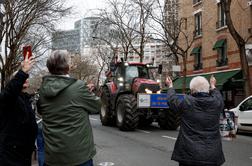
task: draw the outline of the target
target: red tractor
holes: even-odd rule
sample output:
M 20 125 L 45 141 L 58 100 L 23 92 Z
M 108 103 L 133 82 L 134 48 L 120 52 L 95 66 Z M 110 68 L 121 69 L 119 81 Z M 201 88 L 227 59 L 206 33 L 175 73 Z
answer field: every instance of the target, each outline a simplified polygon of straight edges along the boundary
M 167 104 L 166 93 L 160 94 L 160 87 L 159 83 L 151 78 L 151 73 L 149 69 L 148 65 L 141 63 L 134 63 L 120 62 L 115 64 L 114 63 L 112 74 L 108 76 L 104 84 L 101 88 L 101 93 L 102 107 L 100 113 L 100 118 L 103 125 L 107 126 L 111 126 L 116 125 L 119 129 L 124 131 L 133 130 L 139 126 L 143 126 L 150 125 L 153 121 L 157 121 L 160 127 L 166 129 L 175 129 L 178 127 L 180 119 L 179 114 L 173 112 L 168 109 Z

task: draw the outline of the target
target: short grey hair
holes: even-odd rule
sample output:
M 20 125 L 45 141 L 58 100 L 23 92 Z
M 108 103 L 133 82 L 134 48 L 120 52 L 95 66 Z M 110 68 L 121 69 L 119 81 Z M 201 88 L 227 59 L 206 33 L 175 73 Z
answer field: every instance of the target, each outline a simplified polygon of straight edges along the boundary
M 47 64 L 46 64 L 48 69 L 51 74 L 59 75 L 63 75 L 68 74 L 69 70 L 70 62 L 70 58 L 69 53 L 65 50 L 56 50 L 52 52 L 52 53 L 47 60 Z
M 190 83 L 190 89 L 192 93 L 203 92 L 209 93 L 209 91 L 210 85 L 208 81 L 205 77 L 199 76 L 197 76 L 193 78 Z

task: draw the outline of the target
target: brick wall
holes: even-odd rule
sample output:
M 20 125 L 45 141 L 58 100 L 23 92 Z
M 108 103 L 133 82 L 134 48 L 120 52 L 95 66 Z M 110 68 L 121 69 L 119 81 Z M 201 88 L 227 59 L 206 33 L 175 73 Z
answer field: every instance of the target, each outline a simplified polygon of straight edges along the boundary
M 190 47 L 189 54 L 193 48 L 198 46 L 202 46 L 202 55 L 203 69 L 199 71 L 194 71 L 193 64 L 194 66 L 194 56 L 189 56 L 187 63 L 187 75 L 198 73 L 204 73 L 217 71 L 222 70 L 233 69 L 240 68 L 240 60 L 238 48 L 235 42 L 229 32 L 228 27 L 223 27 L 219 29 L 216 29 L 216 23 L 218 20 L 218 14 L 217 1 L 213 0 L 202 0 L 202 2 L 196 5 L 193 5 L 193 0 L 180 0 L 179 18 L 187 18 L 187 29 L 188 33 L 193 33 L 194 29 L 194 14 L 199 10 L 202 14 L 202 36 L 195 38 L 191 48 Z M 233 1 L 231 8 L 231 15 L 235 26 L 240 34 L 245 38 L 249 36 L 248 28 L 252 27 L 251 18 L 251 12 L 252 8 L 247 6 L 247 0 L 240 0 L 238 1 Z M 216 67 L 217 51 L 212 49 L 216 41 L 222 39 L 227 39 L 227 51 L 228 65 L 223 67 Z M 183 37 L 180 41 L 181 46 L 183 46 Z

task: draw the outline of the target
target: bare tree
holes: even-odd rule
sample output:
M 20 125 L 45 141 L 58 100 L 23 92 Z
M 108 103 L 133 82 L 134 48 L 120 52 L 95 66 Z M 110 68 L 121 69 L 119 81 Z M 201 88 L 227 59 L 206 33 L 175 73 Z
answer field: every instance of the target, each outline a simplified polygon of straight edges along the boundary
M 147 23 L 150 15 L 152 3 L 153 0 L 108 0 L 107 2 L 110 7 L 109 10 L 102 10 L 100 17 L 103 17 L 109 24 L 116 34 L 117 41 L 119 42 L 119 52 L 124 55 L 124 60 L 127 60 L 129 52 L 134 52 L 139 55 L 141 63 L 143 61 L 144 53 L 144 46 L 149 36 L 149 32 L 146 29 Z
M 244 86 L 245 96 L 248 96 L 252 94 L 252 88 L 250 83 L 249 76 L 250 76 L 248 63 L 247 59 L 245 46 L 249 39 L 250 40 L 252 37 L 252 35 L 251 35 L 246 38 L 242 37 L 234 25 L 231 15 L 231 6 L 234 1 L 230 0 L 220 0 L 221 6 L 225 13 L 226 17 L 226 23 L 230 33 L 234 39 L 238 47 L 240 56 L 241 63 L 241 67 L 244 81 L 245 81 Z
M 16 70 L 19 64 L 21 57 L 20 51 L 20 47 L 25 44 L 32 44 L 34 47 L 34 49 L 39 48 L 39 45 L 45 41 L 45 37 L 41 32 L 49 31 L 53 30 L 55 22 L 70 12 L 70 8 L 64 8 L 64 1 L 60 0 L 31 0 L 27 1 L 19 0 L 5 0 L 3 9 L 3 13 L 4 17 L 2 21 L 1 34 L 2 43 L 3 43 L 5 48 L 4 53 L 0 55 L 0 61 L 1 83 L 1 88 L 3 88 L 10 75 Z
M 101 76 L 102 76 L 102 72 L 107 71 L 110 69 L 110 65 L 111 61 L 114 56 L 114 54 L 111 58 L 111 49 L 108 45 L 98 44 L 95 47 L 95 48 L 97 51 L 94 55 L 94 60 L 97 64 L 98 68 L 98 75 L 96 85 L 97 89 L 99 88 Z
M 87 82 L 94 81 L 95 81 L 94 79 L 96 78 L 98 70 L 97 71 L 97 66 L 93 61 L 91 58 L 81 56 L 78 54 L 77 54 L 73 56 L 72 57 L 71 61 L 72 65 L 70 72 L 70 75 L 77 79 L 84 80 Z
M 164 43 L 167 49 L 167 52 L 171 52 L 173 53 L 166 56 L 170 57 L 168 56 L 174 56 L 177 64 L 179 60 L 179 57 L 182 61 L 183 69 L 183 87 L 182 89 L 185 93 L 186 85 L 187 62 L 187 59 L 189 54 L 189 50 L 191 47 L 194 41 L 194 32 L 187 28 L 188 24 L 192 24 L 193 19 L 184 17 L 183 18 L 179 18 L 178 13 L 179 5 L 178 0 L 172 0 L 173 3 L 171 3 L 171 0 L 165 0 L 165 4 L 162 4 L 160 0 L 156 0 L 154 6 L 153 4 L 154 9 L 152 10 L 151 17 L 153 21 L 152 25 L 148 25 L 152 28 L 153 32 L 152 35 L 156 38 Z
M 119 56 L 118 55 L 118 53 L 122 53 L 124 55 L 124 59 L 127 60 L 128 54 L 130 52 L 130 48 L 132 41 L 136 37 L 134 33 L 134 29 L 132 28 L 128 28 L 133 26 L 133 21 L 134 15 L 133 15 L 129 5 L 128 0 L 121 1 L 119 0 L 108 0 L 107 2 L 111 9 L 107 10 L 101 10 L 100 17 L 102 18 L 102 22 L 106 22 L 109 26 L 111 30 L 111 32 L 108 38 L 101 38 L 99 39 L 105 41 L 106 44 L 110 45 L 110 47 L 113 51 L 114 55 L 113 57 Z M 115 45 L 116 47 L 112 46 Z
M 139 47 L 135 47 L 134 43 L 130 42 L 131 46 L 135 52 L 139 55 L 140 59 L 140 62 L 143 62 L 144 54 L 144 48 L 145 44 L 150 37 L 150 32 L 147 31 L 147 28 L 148 22 L 150 18 L 154 1 L 155 0 L 132 0 L 132 2 L 133 2 L 131 6 L 135 9 L 136 13 L 135 15 L 140 17 L 136 18 L 136 24 L 134 25 L 138 25 L 132 29 L 136 32 L 137 36 L 137 43 L 139 43 Z

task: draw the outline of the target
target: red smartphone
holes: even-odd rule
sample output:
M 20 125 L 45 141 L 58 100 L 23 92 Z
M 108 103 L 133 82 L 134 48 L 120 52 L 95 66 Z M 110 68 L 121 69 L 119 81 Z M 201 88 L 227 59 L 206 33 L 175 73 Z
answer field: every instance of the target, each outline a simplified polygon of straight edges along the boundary
M 28 57 L 29 59 L 32 55 L 32 48 L 29 44 L 29 46 L 24 46 L 23 49 L 23 54 L 24 60 L 28 52 Z

